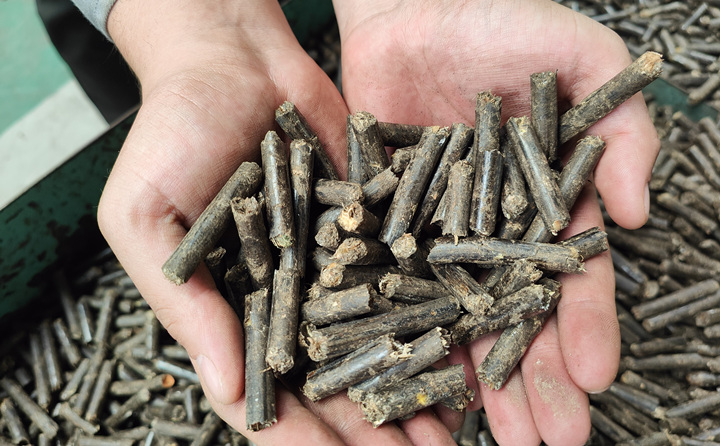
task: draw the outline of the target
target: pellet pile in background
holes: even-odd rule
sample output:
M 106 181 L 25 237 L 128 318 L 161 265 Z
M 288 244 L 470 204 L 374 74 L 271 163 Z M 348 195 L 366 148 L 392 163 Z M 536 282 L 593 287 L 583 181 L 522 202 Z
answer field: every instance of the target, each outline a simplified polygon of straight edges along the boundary
M 633 57 L 637 57 L 644 52 L 650 50 L 662 53 L 668 61 L 662 77 L 689 93 L 689 104 L 695 104 L 704 101 L 720 110 L 720 6 L 720 2 L 712 0 L 694 0 L 672 1 L 645 0 L 641 1 L 623 0 L 608 1 L 562 0 L 558 2 L 590 17 L 616 31 L 624 40 Z
M 657 107 L 651 101 L 649 106 L 663 144 L 651 180 L 651 213 L 648 223 L 641 229 L 630 231 L 618 228 L 607 217 L 606 228 L 615 265 L 616 299 L 622 337 L 622 358 L 618 377 L 607 392 L 590 396 L 592 421 L 596 431 L 595 444 L 714 444 L 701 441 L 720 442 L 720 391 L 720 307 L 720 176 L 720 127 L 708 117 L 696 123 L 665 107 Z

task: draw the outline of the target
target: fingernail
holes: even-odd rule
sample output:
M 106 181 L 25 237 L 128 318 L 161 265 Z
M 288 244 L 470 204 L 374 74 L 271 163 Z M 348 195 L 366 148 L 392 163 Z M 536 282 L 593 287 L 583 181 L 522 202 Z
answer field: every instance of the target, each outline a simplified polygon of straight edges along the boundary
M 646 182 L 644 194 L 644 204 L 645 216 L 646 220 L 649 216 L 650 210 L 650 195 L 649 186 Z
M 198 355 L 195 359 L 198 371 L 211 397 L 218 402 L 224 403 L 224 397 L 225 393 L 223 390 L 223 384 L 220 375 L 213 362 L 207 357 L 203 355 Z

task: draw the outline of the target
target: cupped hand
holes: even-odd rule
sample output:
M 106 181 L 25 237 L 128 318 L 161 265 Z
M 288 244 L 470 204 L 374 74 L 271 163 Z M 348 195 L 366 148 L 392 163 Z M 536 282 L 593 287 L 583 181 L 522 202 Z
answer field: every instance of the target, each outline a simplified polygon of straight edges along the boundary
M 622 40 L 607 28 L 549 0 L 414 1 L 339 1 L 334 2 L 341 34 L 343 94 L 350 111 L 369 110 L 380 120 L 425 125 L 448 125 L 454 122 L 474 123 L 474 96 L 485 89 L 502 98 L 502 117 L 529 115 L 530 73 L 558 69 L 558 95 L 562 105 L 573 106 L 632 62 Z M 562 297 L 555 316 L 549 319 L 507 384 L 500 392 L 478 387 L 494 434 L 501 444 L 537 444 L 542 440 L 549 444 L 582 444 L 589 434 L 590 424 L 586 393 L 604 390 L 614 380 L 619 360 L 619 333 L 614 304 L 614 282 L 611 259 L 607 253 L 587 261 L 585 275 L 562 276 Z M 622 226 L 636 229 L 647 220 L 649 201 L 647 186 L 659 144 L 642 98 L 637 94 L 587 131 L 602 137 L 608 145 L 595 171 L 594 182 L 611 217 Z M 571 235 L 593 226 L 603 226 L 593 186 L 587 187 L 572 212 L 573 221 L 563 234 Z M 492 335 L 472 343 L 467 350 L 472 366 L 465 369 L 472 374 L 494 342 Z
M 244 392 L 244 341 L 241 323 L 217 290 L 203 265 L 187 283 L 177 287 L 165 278 L 160 269 L 194 221 L 242 161 L 259 161 L 259 145 L 265 133 L 274 127 L 274 110 L 286 100 L 294 102 L 317 132 L 339 171 L 345 154 L 345 119 L 348 110 L 335 86 L 297 43 L 276 0 L 235 2 L 155 1 L 119 0 L 111 12 L 108 23 L 110 35 L 139 78 L 142 90 L 142 105 L 110 175 L 98 209 L 100 227 L 113 250 L 166 329 L 186 348 L 214 410 L 226 421 L 257 444 L 333 445 L 371 442 L 375 444 L 409 444 L 407 436 L 395 425 L 375 430 L 362 419 L 359 409 L 345 398 L 333 398 L 314 404 L 277 385 L 277 424 L 258 433 L 246 432 Z M 440 421 L 428 421 L 428 429 L 448 433 Z

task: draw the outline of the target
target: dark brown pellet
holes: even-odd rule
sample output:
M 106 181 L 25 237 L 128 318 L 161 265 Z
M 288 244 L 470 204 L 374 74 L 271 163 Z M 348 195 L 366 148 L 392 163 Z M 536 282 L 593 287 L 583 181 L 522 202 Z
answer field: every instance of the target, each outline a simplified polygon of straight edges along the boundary
M 348 389 L 348 396 L 351 401 L 360 403 L 365 395 L 370 392 L 375 392 L 386 387 L 396 384 L 420 372 L 440 360 L 449 353 L 450 337 L 446 330 L 436 327 L 408 344 L 413 348 L 411 354 L 404 358 L 397 364 L 367 380 L 361 382 L 352 386 Z
M 420 304 L 397 309 L 391 312 L 354 321 L 335 324 L 327 327 L 318 329 L 312 326 L 306 327 L 302 342 L 307 346 L 309 357 L 316 362 L 340 356 L 354 350 L 368 341 L 384 334 L 393 333 L 398 337 L 425 331 L 438 326 L 444 326 L 456 320 L 460 313 L 459 304 L 451 297 L 444 297 Z
M 464 160 L 460 160 L 451 166 L 448 178 L 446 192 L 446 205 L 454 211 L 447 214 L 443 220 L 442 227 L 442 231 L 443 235 L 451 235 L 456 239 L 467 236 L 469 232 L 470 221 L 471 201 L 466 198 L 472 194 L 474 172 L 474 168 L 472 164 Z
M 241 164 L 192 226 L 171 256 L 162 267 L 163 272 L 170 281 L 178 285 L 186 282 L 198 266 L 215 246 L 232 219 L 230 208 L 230 200 L 235 196 L 246 197 L 252 195 L 258 188 L 262 179 L 262 170 L 257 164 L 245 162 Z
M 319 179 L 315 181 L 313 189 L 313 197 L 318 203 L 333 206 L 346 206 L 355 202 L 362 202 L 364 199 L 362 188 L 359 184 L 338 180 Z
M 500 151 L 500 138 L 501 98 L 493 95 L 489 92 L 481 92 L 476 96 L 475 119 L 475 136 L 471 161 L 474 165 L 474 177 L 469 224 L 471 229 L 476 233 L 488 236 L 493 233 L 495 226 L 501 193 L 503 161 Z
M 311 188 L 313 176 L 313 162 L 315 154 L 312 146 L 303 140 L 293 140 L 290 145 L 290 178 L 293 201 L 294 219 L 296 238 L 296 243 L 289 249 L 283 252 L 281 256 L 281 267 L 288 269 L 295 269 L 301 278 L 305 276 L 308 238 L 310 230 L 310 222 Z M 286 258 L 288 254 L 292 257 L 290 261 Z
M 531 74 L 530 78 L 531 88 L 530 101 L 531 99 L 531 121 L 536 133 L 541 146 L 549 162 L 552 163 L 558 158 L 557 154 L 558 126 L 557 75 L 557 71 L 553 70 Z
M 473 263 L 484 266 L 506 265 L 514 261 L 522 259 L 533 261 L 542 269 L 553 271 L 571 272 L 578 273 L 584 271 L 582 260 L 576 248 L 554 244 L 480 237 L 473 236 L 461 240 L 456 244 L 453 240 L 446 237 L 437 239 L 435 245 L 431 250 L 428 256 L 429 263 Z
M 544 154 L 528 118 L 510 118 L 507 125 L 512 148 L 527 182 L 533 199 L 544 222 L 546 227 L 552 234 L 556 234 L 568 225 L 570 219 L 569 212 L 562 194 L 549 166 L 548 161 Z
M 269 224 L 269 237 L 272 244 L 278 248 L 288 247 L 295 243 L 294 212 L 292 208 L 292 203 L 288 161 L 288 157 L 283 143 L 274 131 L 268 131 L 261 145 L 261 150 L 263 169 L 265 179 L 264 184 L 264 194 L 266 202 L 267 217 Z
M 351 119 L 351 123 L 362 154 L 363 162 L 367 176 L 371 178 L 377 175 L 390 166 L 388 158 L 381 135 L 377 119 L 370 113 L 362 111 L 354 114 Z
M 425 131 L 415 154 L 405 170 L 401 178 L 389 209 L 384 220 L 378 239 L 390 246 L 399 237 L 408 231 L 418 205 L 448 139 L 449 132 L 447 128 L 433 127 Z
M 601 119 L 622 103 L 660 76 L 662 69 L 662 55 L 652 52 L 646 52 L 625 69 L 568 111 L 560 116 L 559 144 L 563 144 Z
M 338 291 L 322 297 L 308 301 L 302 304 L 301 313 L 304 320 L 317 326 L 324 325 L 344 320 L 369 313 L 373 310 L 374 304 L 374 300 L 378 297 L 370 284 L 365 284 L 344 290 Z
M 512 150 L 503 150 L 504 164 L 504 178 L 502 187 L 500 207 L 505 218 L 509 220 L 515 220 L 519 219 L 529 206 L 525 180 L 522 175 L 522 171 Z
M 410 354 L 410 348 L 399 343 L 393 339 L 392 334 L 387 334 L 374 341 L 356 351 L 329 363 L 309 373 L 306 382 L 302 388 L 303 394 L 313 401 L 317 401 L 340 391 L 354 384 L 365 380 L 382 372 L 398 363 L 404 355 Z
M 474 133 L 472 128 L 462 123 L 454 123 L 450 129 L 450 136 L 446 147 L 442 154 L 421 204 L 418 209 L 412 225 L 411 232 L 415 237 L 419 237 L 421 233 L 427 225 L 435 212 L 446 189 L 449 173 L 451 166 L 462 158 L 466 153 L 472 141 Z
M 373 393 L 368 394 L 361 405 L 365 418 L 375 427 L 432 405 L 446 398 L 465 392 L 467 388 L 462 365 L 455 365 L 438 370 L 424 373 L 408 379 L 386 389 Z
M 354 202 L 343 208 L 338 218 L 337 222 L 340 227 L 347 232 L 360 235 L 366 237 L 377 237 L 383 220 L 380 219 L 358 202 Z
M 352 183 L 361 184 L 365 183 L 367 176 L 363 161 L 361 149 L 351 122 L 352 115 L 348 115 L 346 121 L 347 156 L 347 180 Z
M 432 278 L 433 274 L 427 259 L 428 254 L 433 242 L 429 240 L 425 240 L 420 242 L 410 233 L 405 233 L 395 240 L 391 246 L 391 251 L 401 270 L 408 275 L 426 278 Z
M 442 264 L 438 265 L 432 265 L 431 269 L 437 279 L 447 290 L 451 294 L 456 298 L 465 309 L 473 315 L 481 316 L 485 314 L 489 308 L 493 305 L 494 300 L 492 296 L 472 277 L 468 271 L 458 264 Z
M 379 281 L 379 289 L 386 297 L 391 298 L 395 296 L 405 296 L 414 297 L 426 300 L 432 300 L 449 294 L 449 292 L 443 285 L 436 281 L 408 275 L 398 274 L 387 274 Z
M 377 204 L 394 193 L 399 183 L 399 177 L 389 168 L 387 168 L 363 184 L 362 188 L 363 194 L 365 198 L 364 203 L 367 206 L 372 206 Z
M 389 273 L 401 273 L 400 269 L 392 265 L 351 266 L 347 266 L 334 262 L 323 268 L 320 274 L 318 284 L 327 288 L 344 289 L 365 283 L 377 284 L 382 276 Z
M 332 257 L 334 261 L 343 265 L 374 265 L 390 263 L 393 257 L 390 248 L 385 244 L 375 239 L 360 237 L 351 237 L 342 241 L 336 250 Z
M 380 135 L 384 145 L 392 147 L 404 147 L 414 145 L 418 143 L 426 127 L 418 125 L 391 123 L 379 121 L 378 124 Z
M 495 285 L 488 291 L 496 300 L 517 291 L 538 281 L 542 276 L 542 272 L 538 269 L 536 264 L 530 261 L 522 259 L 514 262 L 505 269 L 502 275 Z
M 294 365 L 295 348 L 297 343 L 298 324 L 300 307 L 299 277 L 295 272 L 280 269 L 275 271 L 272 293 L 272 308 L 269 327 L 266 358 L 267 365 L 277 373 L 282 374 L 288 372 Z
M 320 176 L 331 179 L 340 179 L 327 153 L 320 143 L 315 132 L 311 129 L 303 115 L 297 109 L 293 103 L 286 101 L 275 111 L 275 120 L 289 137 L 294 140 L 306 140 L 313 148 L 315 158 Z
M 244 321 L 246 350 L 245 357 L 246 424 L 249 430 L 255 431 L 268 427 L 276 422 L 275 397 L 275 383 L 273 374 L 266 362 L 267 343 L 270 320 L 270 292 L 266 289 L 262 289 L 246 296 L 245 301 L 245 317 Z

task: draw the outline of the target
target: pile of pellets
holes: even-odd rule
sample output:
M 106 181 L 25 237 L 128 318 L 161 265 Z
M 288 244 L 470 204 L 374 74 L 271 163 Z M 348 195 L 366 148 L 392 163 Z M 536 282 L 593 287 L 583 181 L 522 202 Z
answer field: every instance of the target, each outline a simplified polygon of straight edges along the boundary
M 697 123 L 667 107 L 658 107 L 651 104 L 650 109 L 662 143 L 651 181 L 651 211 L 648 223 L 641 229 L 629 231 L 617 227 L 607 218 L 606 229 L 615 266 L 616 300 L 622 336 L 622 358 L 618 378 L 605 393 L 590 395 L 592 421 L 595 431 L 594 444 L 662 445 L 666 444 L 707 445 L 720 443 L 720 391 L 720 296 L 720 176 L 720 125 L 707 116 Z
M 716 0 L 686 0 L 680 1 L 632 0 L 597 1 L 587 0 L 561 0 L 560 3 L 590 17 L 616 31 L 624 40 L 631 54 L 636 57 L 647 51 L 661 52 L 668 59 L 662 77 L 688 93 L 688 100 L 691 105 L 705 102 L 720 111 L 720 3 Z
M 602 139 L 592 136 L 578 140 L 566 165 L 559 165 L 558 147 L 570 141 L 661 74 L 661 55 L 649 51 L 573 108 L 558 116 L 556 70 L 532 75 L 530 81 L 532 117 L 512 117 L 501 127 L 501 99 L 488 91 L 477 93 L 474 128 L 458 122 L 449 127 L 381 123 L 369 112 L 356 112 L 347 119 L 347 180 L 342 181 L 302 113 L 289 101 L 277 108 L 274 118 L 290 141 L 289 148 L 274 130 L 268 131 L 260 146 L 262 164 L 243 162 L 203 212 L 162 268 L 165 277 L 181 287 L 203 262 L 245 325 L 247 429 L 261 430 L 277 422 L 275 404 L 275 377 L 293 381 L 313 402 L 345 390 L 373 426 L 408 417 L 423 408 L 439 403 L 462 411 L 473 397 L 461 364 L 435 370 L 429 367 L 448 354 L 450 344 L 464 345 L 491 331 L 504 330 L 501 337 L 473 375 L 494 389 L 502 386 L 560 299 L 560 283 L 552 279 L 555 272 L 583 273 L 583 260 L 607 249 L 607 235 L 596 227 L 558 243 L 549 243 L 570 221 L 570 210 L 605 148 Z M 386 147 L 398 148 L 389 159 Z

